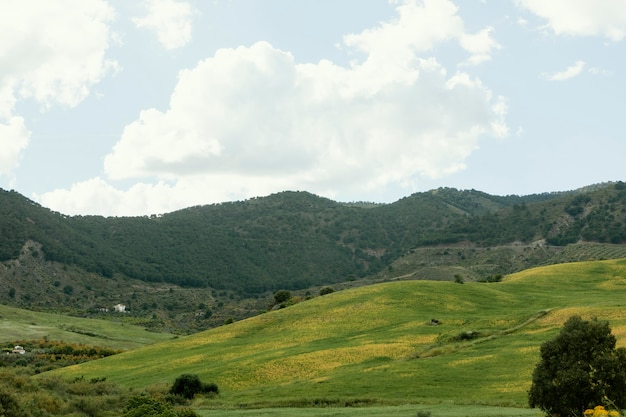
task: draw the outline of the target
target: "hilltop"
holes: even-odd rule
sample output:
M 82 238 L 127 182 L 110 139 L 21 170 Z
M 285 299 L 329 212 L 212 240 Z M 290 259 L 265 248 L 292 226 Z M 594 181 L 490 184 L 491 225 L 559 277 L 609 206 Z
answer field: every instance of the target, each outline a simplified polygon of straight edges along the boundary
M 253 315 L 270 307 L 273 291 L 286 288 L 303 298 L 316 294 L 322 286 L 341 288 L 397 279 L 422 279 L 480 281 L 537 266 L 570 261 L 626 257 L 626 186 L 619 182 L 591 186 L 573 191 L 521 196 L 494 196 L 479 191 L 442 188 L 412 195 L 390 204 L 340 203 L 305 192 L 285 192 L 245 201 L 199 206 L 160 215 L 131 217 L 68 216 L 48 210 L 14 191 L 0 191 L 0 284 L 0 303 L 31 309 L 62 311 L 72 315 L 94 316 L 118 303 L 126 304 L 130 318 L 151 329 L 171 331 L 196 331 Z

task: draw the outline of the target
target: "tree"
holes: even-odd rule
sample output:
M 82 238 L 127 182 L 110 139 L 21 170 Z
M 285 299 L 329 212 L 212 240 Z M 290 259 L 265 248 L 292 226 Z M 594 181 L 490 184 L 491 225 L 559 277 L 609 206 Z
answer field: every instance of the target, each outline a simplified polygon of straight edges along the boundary
M 170 391 L 172 394 L 181 396 L 188 399 L 192 399 L 196 394 L 202 392 L 202 383 L 197 375 L 193 374 L 183 374 L 177 377 Z
M 573 316 L 567 320 L 557 337 L 542 344 L 540 350 L 541 359 L 533 372 L 532 383 L 529 393 L 529 405 L 534 408 L 538 407 L 550 415 L 557 416 L 583 415 L 584 410 L 599 405 L 612 405 L 622 409 L 626 404 L 626 348 L 615 349 L 616 339 L 612 334 L 607 322 L 601 322 L 596 319 L 589 321 L 584 320 L 579 316 Z
M 192 399 L 197 393 L 213 393 L 218 394 L 219 392 L 218 386 L 214 383 L 205 384 L 201 382 L 198 376 L 194 374 L 183 374 L 177 377 L 170 390 L 170 393 L 176 395 L 181 396 L 188 399 Z
M 290 300 L 292 296 L 291 292 L 287 290 L 280 290 L 274 293 L 275 304 L 283 304 Z

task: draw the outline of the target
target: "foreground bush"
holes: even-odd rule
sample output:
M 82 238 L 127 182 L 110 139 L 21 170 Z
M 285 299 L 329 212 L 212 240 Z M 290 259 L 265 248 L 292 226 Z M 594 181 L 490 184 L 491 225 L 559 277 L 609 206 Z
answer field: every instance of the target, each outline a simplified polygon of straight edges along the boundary
M 149 396 L 137 396 L 130 399 L 126 408 L 126 410 L 122 417 L 199 417 L 196 413 L 189 409 L 185 408 L 177 410 L 169 403 Z

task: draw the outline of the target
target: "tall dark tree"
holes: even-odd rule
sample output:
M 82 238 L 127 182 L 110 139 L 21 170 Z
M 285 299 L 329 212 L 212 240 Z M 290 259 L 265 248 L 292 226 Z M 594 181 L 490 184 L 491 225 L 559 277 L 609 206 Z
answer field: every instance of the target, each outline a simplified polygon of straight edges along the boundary
M 532 385 L 529 394 L 529 406 L 541 409 L 551 416 L 559 416 L 582 415 L 585 409 L 600 405 L 612 405 L 622 409 L 626 404 L 626 349 L 622 348 L 616 349 L 616 338 L 611 333 L 608 323 L 595 319 L 588 321 L 574 315 L 566 323 L 555 339 L 543 343 L 540 349 L 541 359 L 533 373 Z

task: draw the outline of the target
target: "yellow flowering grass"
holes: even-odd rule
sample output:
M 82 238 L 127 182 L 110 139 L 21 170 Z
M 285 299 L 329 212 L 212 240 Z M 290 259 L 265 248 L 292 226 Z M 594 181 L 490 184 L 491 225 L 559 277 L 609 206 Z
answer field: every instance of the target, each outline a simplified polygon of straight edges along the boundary
M 58 371 L 63 376 L 105 377 L 110 381 L 136 388 L 170 382 L 183 373 L 197 373 L 203 380 L 216 382 L 221 390 L 220 401 L 232 405 L 265 401 L 286 402 L 311 398 L 372 398 L 390 402 L 439 401 L 526 405 L 532 370 L 538 361 L 541 342 L 553 337 L 568 317 L 574 314 L 608 320 L 622 346 L 626 341 L 626 312 L 614 289 L 626 274 L 626 261 L 603 261 L 559 265 L 535 269 L 505 277 L 502 282 L 489 284 L 422 281 L 393 282 L 340 291 L 215 329 Z M 434 318 L 440 325 L 431 324 Z

